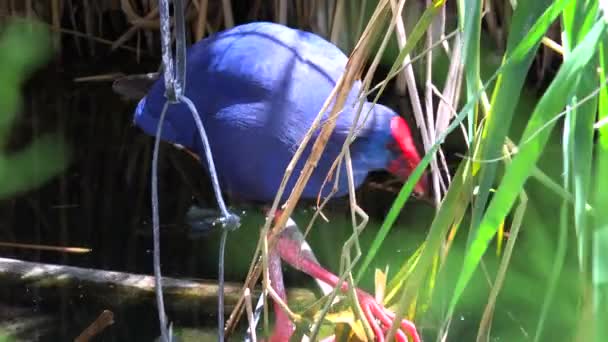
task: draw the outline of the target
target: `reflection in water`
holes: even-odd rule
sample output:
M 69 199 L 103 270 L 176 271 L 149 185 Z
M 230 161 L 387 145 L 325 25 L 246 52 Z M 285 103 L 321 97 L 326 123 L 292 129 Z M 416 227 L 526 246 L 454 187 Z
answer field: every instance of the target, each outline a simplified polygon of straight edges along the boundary
M 17 148 L 43 132 L 56 131 L 63 135 L 71 148 L 70 165 L 65 173 L 42 187 L 0 203 L 0 240 L 62 246 L 78 246 L 93 249 L 89 254 L 74 254 L 14 249 L 2 249 L 2 256 L 36 262 L 61 264 L 98 269 L 151 274 L 151 231 L 149 199 L 149 175 L 152 140 L 132 125 L 131 119 L 134 103 L 121 100 L 111 89 L 111 83 L 76 84 L 64 75 L 42 73 L 27 86 L 23 113 L 13 131 L 10 148 Z M 194 203 L 203 208 L 215 208 L 215 202 L 209 182 L 197 163 L 186 153 L 168 145 L 162 145 L 159 173 L 162 247 L 161 251 L 163 274 L 169 277 L 216 279 L 219 231 L 211 231 L 194 239 L 189 228 L 188 213 Z M 22 329 L 26 340 L 36 340 L 35 335 L 41 335 L 41 340 L 60 340 L 73 339 L 105 309 L 113 310 L 116 323 L 103 334 L 106 340 L 149 341 L 157 337 L 157 317 L 152 301 L 132 301 L 116 307 L 108 307 L 107 301 L 81 289 L 62 289 L 53 296 L 44 296 L 33 286 L 26 288 L 21 285 L 5 288 L 0 294 L 3 303 L 11 305 L 10 312 L 25 322 L 37 322 L 32 326 Z M 226 281 L 242 282 L 259 238 L 259 228 L 263 221 L 258 203 L 233 203 L 233 209 L 242 211 L 243 227 L 229 235 L 226 259 Z M 308 238 L 320 261 L 333 270 L 339 270 L 339 248 L 352 230 L 346 201 L 336 201 L 325 211 L 331 222 L 318 221 Z M 370 187 L 360 190 L 361 203 L 375 219 L 380 220 L 388 209 L 394 194 Z M 216 310 L 196 310 L 194 306 L 188 315 L 169 313 L 179 326 L 208 327 L 214 330 L 216 321 L 212 313 Z M 417 242 L 410 233 L 407 238 L 393 239 L 377 259 L 385 263 L 392 248 L 411 253 Z M 286 268 L 286 284 L 314 287 L 314 283 L 304 275 Z M 313 213 L 305 203 L 293 218 L 304 227 Z M 378 223 L 373 221 L 362 237 L 363 248 L 369 244 Z M 424 205 L 414 204 L 418 211 L 431 210 Z M 371 286 L 371 279 L 365 279 L 364 286 Z M 384 175 L 372 175 L 381 181 Z M 53 87 L 48 87 L 49 80 L 53 80 Z M 401 218 L 410 221 L 416 217 Z M 406 246 L 398 241 L 408 241 Z

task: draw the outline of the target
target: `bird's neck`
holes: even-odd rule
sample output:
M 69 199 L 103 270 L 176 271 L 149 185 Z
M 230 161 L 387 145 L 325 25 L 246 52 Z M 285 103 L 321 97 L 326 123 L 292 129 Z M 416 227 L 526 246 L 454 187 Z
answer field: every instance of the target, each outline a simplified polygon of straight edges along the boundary
M 365 135 L 360 142 L 362 150 L 363 162 L 369 171 L 385 170 L 389 164 L 395 157 L 393 153 L 388 149 L 388 145 L 395 140 L 391 133 L 390 124 L 391 120 L 396 114 L 388 108 L 377 103 L 373 109 L 372 117 L 369 118 L 370 122 L 368 126 L 369 131 Z
M 378 132 L 369 139 L 366 139 L 365 158 L 364 162 L 370 171 L 385 170 L 394 156 L 390 150 L 387 147 L 392 138 L 389 132 Z

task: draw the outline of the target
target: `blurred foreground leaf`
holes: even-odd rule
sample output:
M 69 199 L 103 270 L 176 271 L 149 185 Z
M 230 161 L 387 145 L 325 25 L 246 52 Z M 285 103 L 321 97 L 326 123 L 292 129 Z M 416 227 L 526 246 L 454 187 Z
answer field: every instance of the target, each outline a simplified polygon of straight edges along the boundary
M 21 99 L 20 92 L 22 84 L 35 68 L 46 61 L 50 53 L 49 34 L 41 24 L 19 20 L 12 20 L 0 32 L 0 149 L 0 199 L 6 198 L 19 192 L 25 191 L 39 186 L 65 169 L 67 163 L 66 146 L 62 140 L 52 135 L 46 135 L 38 138 L 20 151 L 8 153 L 5 148 L 18 110 Z

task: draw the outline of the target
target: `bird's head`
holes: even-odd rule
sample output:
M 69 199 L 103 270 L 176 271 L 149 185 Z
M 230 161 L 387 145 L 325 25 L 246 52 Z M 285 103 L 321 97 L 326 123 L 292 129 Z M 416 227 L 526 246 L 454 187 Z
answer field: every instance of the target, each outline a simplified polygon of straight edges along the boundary
M 390 125 L 390 131 L 392 139 L 389 140 L 388 147 L 393 157 L 389 162 L 387 169 L 389 172 L 405 181 L 420 162 L 421 158 L 418 152 L 409 128 L 404 119 L 396 115 L 391 118 Z M 428 184 L 425 173 L 423 175 L 415 186 L 413 191 L 416 196 L 423 197 L 428 194 Z
M 196 150 L 197 142 L 197 133 L 196 126 L 191 114 L 183 103 L 170 105 L 165 116 L 162 127 L 161 136 L 161 140 L 174 144 L 189 151 Z M 155 137 L 165 100 L 163 95 L 164 87 L 155 85 L 145 97 L 140 100 L 135 111 L 133 121 L 139 127 L 147 134 Z
M 161 73 L 157 73 L 137 74 L 121 77 L 115 80 L 112 86 L 113 91 L 127 99 L 135 100 L 139 100 L 133 116 L 133 123 L 140 128 L 147 134 L 155 137 L 162 109 L 165 103 L 165 95 L 164 78 Z M 195 131 L 194 121 L 188 111 L 183 104 L 169 106 L 163 125 L 161 136 L 162 140 L 182 146 L 191 148 L 192 141 Z

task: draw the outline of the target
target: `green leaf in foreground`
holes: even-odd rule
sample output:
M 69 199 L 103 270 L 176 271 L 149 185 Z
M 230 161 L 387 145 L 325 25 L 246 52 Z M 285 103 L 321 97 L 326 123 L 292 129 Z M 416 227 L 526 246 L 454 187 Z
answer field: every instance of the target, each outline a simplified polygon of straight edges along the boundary
M 524 2 L 518 5 L 513 16 L 507 43 L 506 55 L 510 57 L 496 83 L 491 100 L 491 109 L 487 116 L 480 143 L 479 154 L 474 156 L 476 160 L 493 160 L 501 157 L 504 143 L 510 128 L 518 101 L 512 101 L 519 98 L 530 67 L 536 55 L 540 41 L 539 37 L 546 32 L 568 0 L 562 0 L 555 2 L 551 5 L 547 0 L 542 1 Z M 472 219 L 468 239 L 469 245 L 476 234 L 496 177 L 496 173 L 499 163 L 475 163 L 473 169 L 475 175 L 475 169 L 479 166 L 477 189 L 478 193 L 473 202 Z M 520 50 L 519 56 L 512 52 L 523 44 L 529 48 L 525 50 Z
M 466 77 L 466 92 L 468 101 L 474 98 L 479 90 L 478 80 L 480 79 L 480 42 L 481 22 L 482 2 L 475 0 L 466 0 L 459 3 L 459 12 L 463 28 L 463 59 L 465 67 L 464 73 Z M 478 117 L 478 105 L 468 112 L 467 130 L 468 134 L 467 138 L 469 142 L 474 143 L 475 133 L 474 127 Z
M 472 276 L 496 231 L 499 225 L 509 213 L 519 193 L 522 189 L 527 179 L 531 174 L 556 122 L 547 123 L 564 108 L 577 86 L 580 76 L 584 69 L 595 53 L 600 37 L 605 31 L 605 21 L 598 21 L 586 37 L 565 60 L 553 81 L 539 102 L 534 111 L 524 133 L 519 147 L 519 151 L 506 171 L 505 175 L 480 224 L 479 229 L 465 256 L 463 268 L 456 285 L 449 309 L 450 316 Z
M 393 225 L 406 202 L 409 197 L 414 186 L 421 176 L 424 169 L 429 165 L 431 158 L 435 153 L 448 135 L 459 126 L 466 116 L 474 107 L 481 95 L 492 82 L 513 63 L 516 63 L 526 57 L 527 51 L 539 42 L 547 29 L 559 14 L 567 2 L 573 0 L 560 0 L 547 9 L 541 16 L 531 27 L 525 38 L 521 40 L 513 50 L 512 54 L 508 56 L 506 60 L 496 72 L 486 82 L 481 89 L 479 89 L 475 97 L 471 98 L 454 119 L 445 132 L 440 135 L 403 186 L 397 197 L 393 203 L 390 210 L 365 257 L 356 277 L 356 281 L 360 280 L 369 265 L 374 258 Z M 422 262 L 416 267 L 422 269 L 418 272 L 421 278 L 425 272 L 426 263 Z M 429 245 L 427 245 L 422 256 L 422 260 L 429 260 L 431 259 L 425 258 Z M 411 290 L 417 288 L 407 283 L 407 288 Z M 404 60 L 397 60 L 394 65 L 400 65 Z M 402 49 L 407 51 L 409 43 Z M 435 250 L 431 249 L 429 253 L 434 254 Z M 404 295 L 404 298 L 409 298 L 409 295 Z M 431 10 L 436 11 L 430 7 L 427 11 Z M 419 282 L 413 281 L 416 285 Z M 379 92 L 382 93 L 383 87 Z M 431 235 L 433 230 L 428 234 Z
M 0 199 L 8 197 L 16 193 L 25 191 L 40 186 L 53 176 L 63 171 L 67 163 L 66 148 L 62 141 L 52 136 L 42 136 L 33 142 L 28 146 L 14 155 L 0 155 Z
M 23 82 L 35 68 L 41 64 L 48 58 L 50 46 L 49 41 L 49 34 L 42 24 L 20 20 L 13 20 L 5 26 L 0 37 L 0 199 L 6 198 L 17 193 L 39 186 L 63 170 L 67 164 L 66 147 L 60 139 L 50 136 L 43 136 L 34 141 L 20 151 L 8 153 L 3 149 L 9 136 L 21 100 L 19 92 Z
M 608 341 L 608 326 L 601 320 L 608 316 L 608 215 L 603 213 L 594 216 L 594 228 L 592 236 L 592 252 L 591 261 L 592 265 L 593 307 L 593 314 L 595 318 L 595 333 L 596 341 Z M 596 156 L 597 160 L 595 174 L 595 195 L 593 200 L 594 208 L 608 208 L 608 167 L 608 122 L 598 128 L 598 141 L 596 145 Z M 608 39 L 604 37 L 599 54 L 600 76 L 600 84 L 604 87 L 600 90 L 599 101 L 599 108 L 598 123 L 608 119 L 608 89 L 606 85 L 608 81 Z

